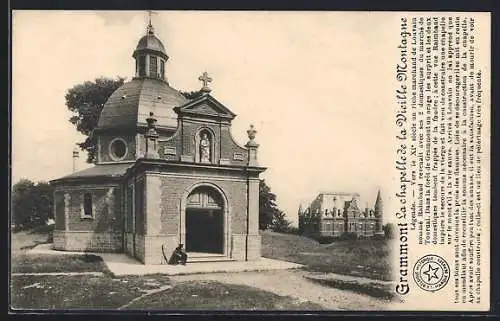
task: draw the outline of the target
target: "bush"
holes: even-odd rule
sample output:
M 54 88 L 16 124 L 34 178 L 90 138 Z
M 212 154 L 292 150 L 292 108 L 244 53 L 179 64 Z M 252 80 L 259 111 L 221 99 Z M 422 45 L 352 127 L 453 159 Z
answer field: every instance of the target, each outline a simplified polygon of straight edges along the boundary
M 394 239 L 395 235 L 395 231 L 394 224 L 390 223 L 388 223 L 383 226 L 384 235 L 386 239 Z
M 91 254 L 85 254 L 80 257 L 81 262 L 82 261 L 88 263 L 92 263 L 99 262 L 103 261 L 101 257 L 97 255 Z
M 282 233 L 292 234 L 299 235 L 300 235 L 299 229 L 297 227 L 289 226 L 284 229 L 283 229 Z
M 328 236 L 321 236 L 316 238 L 316 240 L 321 244 L 328 244 L 333 243 L 336 239 L 337 241 L 338 237 Z
M 358 238 L 358 234 L 354 232 L 345 232 L 341 234 L 340 239 L 343 240 L 357 240 Z

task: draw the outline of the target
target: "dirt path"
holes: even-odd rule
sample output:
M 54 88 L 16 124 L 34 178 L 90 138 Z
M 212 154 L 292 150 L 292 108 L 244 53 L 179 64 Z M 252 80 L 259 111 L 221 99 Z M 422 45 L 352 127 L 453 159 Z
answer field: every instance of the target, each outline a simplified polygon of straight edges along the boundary
M 179 282 L 197 280 L 210 280 L 228 283 L 247 285 L 275 293 L 279 295 L 293 297 L 300 300 L 309 301 L 319 304 L 328 310 L 386 310 L 388 302 L 368 296 L 349 291 L 337 289 L 317 284 L 308 280 L 303 277 L 308 272 L 297 270 L 275 270 L 277 271 L 253 272 L 227 273 L 216 273 L 174 276 L 171 280 Z

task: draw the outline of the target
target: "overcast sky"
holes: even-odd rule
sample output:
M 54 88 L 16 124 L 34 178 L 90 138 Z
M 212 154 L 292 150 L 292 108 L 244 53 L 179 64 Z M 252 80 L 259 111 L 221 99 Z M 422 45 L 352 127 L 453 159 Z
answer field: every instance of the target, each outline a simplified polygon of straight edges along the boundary
M 278 196 L 278 204 L 294 222 L 300 202 L 309 202 L 321 191 L 360 192 L 362 205 L 372 207 L 378 187 L 384 188 L 391 179 L 393 137 L 392 112 L 394 108 L 394 69 L 397 51 L 398 16 L 387 13 L 305 12 L 183 12 L 159 11 L 153 17 L 154 31 L 163 42 L 170 57 L 166 72 L 170 85 L 181 90 L 196 90 L 202 87 L 197 77 L 206 70 L 212 78 L 212 95 L 237 114 L 233 124 L 232 134 L 241 145 L 247 142 L 246 130 L 251 123 L 256 126 L 260 165 L 268 167 L 262 176 Z M 72 171 L 72 149 L 84 138 L 68 120 L 71 115 L 66 109 L 64 97 L 66 90 L 77 84 L 101 76 L 111 77 L 124 76 L 130 79 L 134 74 L 133 50 L 146 29 L 147 13 L 142 11 L 104 12 L 80 11 L 18 11 L 13 13 L 12 73 L 13 77 L 12 120 L 12 179 L 52 180 Z M 91 166 L 85 163 L 86 156 L 81 153 L 79 169 Z

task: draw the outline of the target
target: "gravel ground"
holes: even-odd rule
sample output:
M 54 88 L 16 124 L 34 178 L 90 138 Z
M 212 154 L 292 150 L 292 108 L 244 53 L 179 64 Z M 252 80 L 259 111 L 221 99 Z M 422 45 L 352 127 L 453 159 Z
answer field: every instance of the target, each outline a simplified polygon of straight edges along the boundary
M 284 296 L 290 296 L 300 300 L 309 301 L 320 305 L 329 310 L 386 310 L 390 302 L 357 293 L 316 284 L 303 277 L 309 272 L 298 270 L 275 270 L 277 271 L 253 272 L 229 273 L 220 273 L 200 274 L 177 276 L 171 277 L 172 281 L 211 280 L 227 283 L 247 285 L 278 294 Z

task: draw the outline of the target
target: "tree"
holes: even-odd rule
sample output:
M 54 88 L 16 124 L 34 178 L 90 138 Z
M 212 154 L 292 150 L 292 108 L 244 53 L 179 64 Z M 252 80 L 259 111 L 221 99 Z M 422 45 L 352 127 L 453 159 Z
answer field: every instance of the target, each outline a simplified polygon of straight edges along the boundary
M 192 100 L 200 97 L 200 96 L 204 93 L 200 90 L 196 91 L 189 91 L 183 92 L 185 91 L 180 91 L 181 94 L 186 98 L 190 100 Z
M 277 232 L 287 232 L 289 228 L 291 223 L 285 218 L 286 214 L 278 208 L 276 201 L 278 196 L 271 192 L 271 188 L 267 185 L 264 179 L 261 179 L 259 183 L 259 229 L 264 230 L 269 228 Z
M 26 225 L 30 223 L 30 220 L 33 215 L 34 211 L 34 206 L 33 193 L 34 183 L 30 180 L 26 179 L 22 179 L 13 185 L 12 191 L 11 208 L 12 222 L 17 228 L 21 228 Z
M 284 212 L 278 209 L 275 209 L 272 221 L 270 228 L 275 232 L 279 232 L 283 233 L 284 232 L 288 232 L 290 227 L 291 222 L 288 221 L 285 216 L 286 216 Z
M 73 113 L 69 121 L 76 126 L 77 131 L 86 136 L 85 141 L 79 143 L 80 148 L 88 152 L 87 162 L 91 163 L 95 160 L 96 148 L 95 150 L 96 140 L 92 134 L 98 122 L 100 114 L 105 103 L 111 94 L 123 84 L 126 78 L 118 76 L 116 79 L 103 77 L 97 78 L 93 81 L 86 81 L 71 88 L 67 92 L 65 96 L 66 104 L 67 108 Z M 190 91 L 184 92 L 179 92 L 188 99 L 195 99 L 202 95 L 202 91 Z
M 12 207 L 11 205 L 12 223 L 18 228 L 27 228 L 39 225 L 43 225 L 49 217 L 53 217 L 52 213 L 53 199 L 53 188 L 48 182 L 40 182 L 36 184 L 30 180 L 26 179 L 22 179 L 15 184 L 14 185 L 12 191 Z
M 96 152 L 95 147 L 96 142 L 94 138 L 91 134 L 97 125 L 101 111 L 105 103 L 111 94 L 124 83 L 125 78 L 121 77 L 117 77 L 116 79 L 101 77 L 91 81 L 85 81 L 84 83 L 76 85 L 68 90 L 65 97 L 67 107 L 74 115 L 68 120 L 76 126 L 77 131 L 88 137 L 84 141 L 78 144 L 82 150 L 86 150 L 88 154 L 87 162 L 94 162 Z
M 259 180 L 259 229 L 264 230 L 268 228 L 272 221 L 276 207 L 277 207 L 276 202 L 276 195 L 272 193 L 270 187 L 266 183 L 264 179 Z
M 46 222 L 49 218 L 53 218 L 53 187 L 49 182 L 40 181 L 34 188 L 33 198 L 34 200 L 34 208 L 35 212 L 33 221 L 37 221 L 41 224 Z
M 395 231 L 394 224 L 390 223 L 387 223 L 382 227 L 384 232 L 385 238 L 390 239 L 394 239 L 395 235 Z

